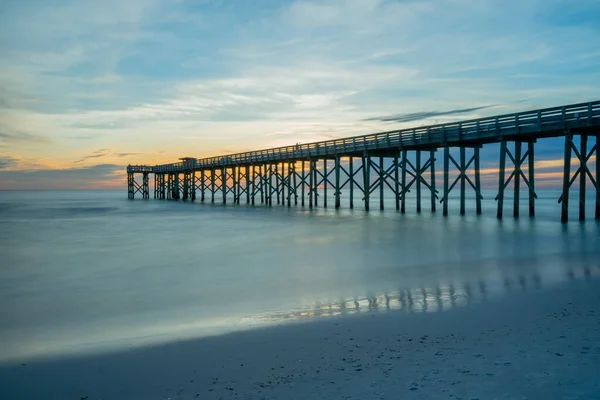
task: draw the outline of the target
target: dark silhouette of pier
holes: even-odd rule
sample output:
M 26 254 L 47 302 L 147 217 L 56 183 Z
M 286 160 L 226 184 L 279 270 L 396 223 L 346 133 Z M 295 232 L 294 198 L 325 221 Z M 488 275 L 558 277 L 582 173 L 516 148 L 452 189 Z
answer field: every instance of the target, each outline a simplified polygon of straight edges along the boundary
M 248 204 L 285 205 L 318 206 L 321 193 L 323 207 L 327 207 L 327 190 L 333 190 L 335 208 L 341 207 L 341 189 L 349 190 L 349 207 L 354 208 L 354 191 L 360 194 L 366 211 L 370 209 L 372 194 L 379 192 L 379 208 L 384 209 L 384 190 L 389 189 L 394 195 L 396 209 L 405 212 L 407 195 L 413 188 L 416 193 L 416 211 L 422 212 L 422 190 L 430 192 L 431 210 L 436 212 L 436 199 L 441 202 L 444 216 L 448 214 L 448 196 L 456 187 L 460 192 L 460 214 L 464 214 L 467 186 L 474 191 L 477 215 L 481 213 L 480 150 L 484 144 L 500 143 L 497 204 L 497 217 L 502 219 L 505 191 L 513 184 L 513 217 L 519 217 L 520 185 L 522 179 L 527 188 L 530 216 L 535 216 L 535 190 L 534 147 L 537 140 L 553 137 L 564 137 L 564 157 L 562 194 L 558 200 L 561 205 L 561 221 L 568 221 L 569 188 L 579 177 L 579 220 L 585 220 L 585 192 L 588 179 L 596 193 L 595 219 L 600 220 L 600 162 L 595 162 L 595 174 L 588 168 L 588 161 L 597 152 L 600 135 L 600 101 L 595 101 L 456 122 L 390 131 L 340 139 L 288 146 L 201 159 L 183 158 L 177 163 L 151 166 L 141 165 L 127 166 L 129 199 L 140 193 L 145 200 L 150 198 L 149 175 L 154 174 L 154 199 L 195 200 L 200 194 L 200 201 L 216 201 L 217 192 L 222 203 L 227 203 L 229 193 L 237 205 L 243 200 Z M 436 186 L 435 160 L 438 149 L 443 151 L 443 186 L 440 191 Z M 588 139 L 594 137 L 595 144 L 588 150 Z M 454 148 L 460 151 L 456 159 L 449 151 Z M 142 174 L 142 184 L 136 181 L 135 174 Z M 450 170 L 455 170 L 457 176 L 450 180 Z

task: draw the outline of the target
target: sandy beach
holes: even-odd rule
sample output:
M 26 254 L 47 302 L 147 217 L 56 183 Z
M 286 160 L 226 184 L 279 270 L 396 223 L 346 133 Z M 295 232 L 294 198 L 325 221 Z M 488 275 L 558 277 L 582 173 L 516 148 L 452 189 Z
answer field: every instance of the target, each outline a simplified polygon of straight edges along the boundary
M 236 399 L 583 399 L 600 398 L 600 281 L 589 276 L 547 289 L 532 289 L 499 299 L 436 313 L 366 313 L 254 330 L 110 354 L 33 361 L 0 366 L 0 398 L 9 399 Z

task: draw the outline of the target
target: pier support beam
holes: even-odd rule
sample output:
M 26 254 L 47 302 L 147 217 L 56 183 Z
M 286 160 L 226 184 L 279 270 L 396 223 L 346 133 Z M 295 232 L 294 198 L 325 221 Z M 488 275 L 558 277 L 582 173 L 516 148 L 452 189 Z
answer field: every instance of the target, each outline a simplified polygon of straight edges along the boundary
M 381 155 L 379 158 L 379 163 L 378 167 L 379 171 L 379 189 L 380 206 L 380 210 L 384 210 L 384 184 L 386 176 L 385 177 L 384 163 L 384 159 Z
M 294 161 L 291 165 L 291 171 L 293 178 L 292 184 L 293 188 L 294 201 L 294 205 L 298 205 L 298 195 L 297 188 L 298 190 L 297 177 L 296 167 L 297 165 L 297 161 Z
M 354 209 L 354 178 L 353 161 L 354 157 L 350 156 L 349 159 L 349 186 L 349 197 L 350 197 L 349 201 L 349 205 L 350 209 Z
M 172 199 L 172 187 L 173 175 L 168 173 L 167 178 L 166 193 L 166 197 L 168 200 Z
M 249 190 L 250 199 L 249 202 L 253 205 L 255 205 L 256 188 L 256 166 L 252 164 L 250 173 Z
M 401 177 L 401 188 L 402 192 L 401 199 L 401 207 L 400 209 L 401 213 L 405 213 L 406 207 L 406 194 L 408 190 L 406 183 L 407 168 L 407 150 L 403 149 L 401 152 L 402 155 L 401 160 L 401 170 L 402 168 Z
M 264 165 L 259 165 L 259 184 L 260 194 L 261 204 L 265 204 L 266 199 L 265 198 L 265 181 L 266 169 L 266 165 L 262 164 Z
M 399 170 L 398 172 L 399 164 L 399 159 L 398 155 L 395 155 L 394 158 L 393 162 L 394 168 L 394 184 L 395 200 L 395 204 L 396 210 L 400 210 L 400 195 L 399 174 Z
M 322 181 L 323 183 L 323 207 L 327 209 L 327 197 L 328 177 L 328 170 L 327 172 L 328 164 L 328 160 L 324 158 L 323 163 Z
M 133 173 L 129 173 L 127 174 L 128 188 L 128 199 L 134 199 L 135 193 L 135 178 Z
M 340 198 L 341 194 L 340 179 L 340 156 L 336 154 L 335 163 L 335 208 L 338 209 L 340 208 Z
M 280 183 L 278 168 L 278 163 L 275 163 L 275 168 L 274 172 L 275 178 L 275 183 L 274 190 L 276 194 L 277 204 L 280 204 L 280 198 L 279 181 Z
M 226 205 L 227 199 L 227 183 L 226 168 L 223 166 L 221 169 L 221 183 L 222 199 L 222 203 Z
M 421 183 L 422 179 L 421 162 L 421 151 L 417 149 L 416 153 L 415 168 L 415 178 L 417 203 L 416 208 L 417 213 L 421 213 Z
M 171 198 L 175 200 L 179 200 L 180 198 L 180 184 L 179 173 L 174 173 L 173 176 L 172 186 L 171 191 L 172 189 L 172 194 Z
M 363 170 L 364 194 L 364 206 L 366 211 L 369 211 L 370 187 L 371 187 L 370 182 L 370 169 L 371 161 L 369 153 L 365 151 L 362 161 Z
M 449 182 L 449 159 L 450 161 L 449 147 L 445 145 L 444 150 L 444 161 L 443 159 L 444 167 L 444 187 L 443 192 L 444 194 L 442 198 L 443 206 L 443 215 L 446 216 L 448 215 L 448 204 Z
M 215 178 L 215 168 L 211 168 L 210 184 L 211 186 L 211 203 L 214 203 L 215 201 L 215 188 L 216 190 L 215 183 L 216 185 Z
M 318 177 L 318 173 L 319 173 L 317 164 L 317 160 L 313 160 L 313 167 L 312 171 L 314 176 L 312 191 L 314 199 L 313 198 L 314 206 L 317 207 L 318 205 L 318 181 L 319 183 Z
M 301 169 L 301 206 L 304 207 L 305 205 L 305 191 L 306 179 L 305 166 L 305 162 L 303 159 Z
M 128 184 L 128 199 L 134 199 L 137 192 L 141 193 L 143 199 L 149 199 L 149 172 L 142 172 L 142 184 L 137 183 L 135 179 L 135 172 L 128 172 L 127 176 Z
M 183 173 L 183 185 L 182 196 L 182 200 L 185 201 L 188 199 L 189 195 L 189 191 L 190 183 L 189 181 L 190 175 L 187 171 Z
M 309 208 L 312 209 L 313 207 L 313 197 L 316 198 L 316 196 L 314 196 L 314 181 L 315 181 L 314 177 L 315 173 L 314 172 L 314 160 L 310 159 L 309 162 L 309 188 L 308 192 L 309 202 Z
M 579 175 L 579 221 L 585 221 L 585 215 L 586 176 L 588 177 L 593 186 L 596 191 L 596 207 L 595 218 L 600 219 L 599 203 L 600 187 L 600 183 L 598 180 L 598 136 L 596 136 L 596 143 L 588 153 L 587 149 L 588 135 L 584 134 L 580 134 L 580 147 L 578 150 L 573 141 L 573 134 L 568 131 L 565 137 L 564 162 L 563 189 L 560 197 L 558 201 L 562 203 L 561 212 L 561 222 L 568 222 L 568 212 L 569 190 L 572 185 Z M 579 166 L 574 175 L 570 178 L 571 156 L 573 152 L 579 162 Z M 596 153 L 596 177 L 595 179 L 587 164 L 590 159 Z
M 460 180 L 460 214 L 464 216 L 465 212 L 466 182 L 475 190 L 475 195 L 481 199 L 484 197 L 481 194 L 479 180 L 479 152 L 476 145 L 473 149 L 473 154 L 467 162 L 466 157 L 466 149 L 463 145 L 459 148 L 460 154 L 459 163 L 450 155 L 449 147 L 444 147 L 444 192 L 441 201 L 444 207 L 443 215 L 447 215 L 448 209 L 448 202 L 449 194 Z M 458 175 L 450 186 L 449 181 L 449 170 L 450 162 L 452 162 L 458 171 Z M 472 164 L 474 164 L 474 178 L 477 183 L 476 185 L 467 174 Z M 481 213 L 481 206 L 477 205 L 477 214 Z
M 157 199 L 158 195 L 157 196 L 158 180 L 158 174 L 154 174 L 154 179 L 153 177 L 154 182 L 153 189 L 153 198 L 156 199 Z
M 600 155 L 600 128 L 596 135 L 596 143 L 595 145 L 596 149 L 595 162 L 596 176 L 596 194 L 595 215 L 595 219 L 600 221 Z
M 503 215 L 504 193 L 511 181 L 514 179 L 513 215 L 516 219 L 519 215 L 520 189 L 520 179 L 522 178 L 528 189 L 529 201 L 529 214 L 532 218 L 535 214 L 535 199 L 537 199 L 537 194 L 535 193 L 534 178 L 534 140 L 527 141 L 527 151 L 521 156 L 522 146 L 522 141 L 516 141 L 514 147 L 514 156 L 510 151 L 506 140 L 503 140 L 500 145 L 499 190 L 495 200 L 498 202 L 497 207 L 497 218 L 501 219 Z M 506 168 L 506 159 L 507 155 L 514 167 L 507 180 L 505 180 Z M 525 174 L 522 167 L 528 159 L 528 178 Z
M 430 152 L 430 169 L 431 195 L 431 211 L 434 212 L 436 211 L 436 201 L 438 197 L 438 190 L 437 192 L 436 187 L 435 160 L 436 162 L 435 154 L 436 150 L 431 149 Z
M 435 186 L 435 150 L 430 150 L 424 164 L 422 162 L 422 151 L 416 151 L 415 156 L 415 165 L 408 159 L 407 150 L 402 150 L 401 170 L 402 178 L 400 186 L 400 197 L 401 203 L 400 210 L 403 214 L 406 209 L 406 198 L 412 186 L 416 185 L 416 210 L 420 214 L 422 201 L 421 185 L 425 186 L 431 193 L 432 211 L 435 211 L 435 202 L 439 196 Z M 429 169 L 430 177 L 429 182 L 425 179 L 424 175 Z M 410 175 L 410 181 L 407 182 L 407 175 Z
M 200 178 L 199 176 L 200 182 L 201 198 L 201 202 L 204 202 L 205 200 L 205 178 L 206 180 L 205 170 L 203 169 L 201 170 L 200 171 Z
M 149 174 L 148 172 L 144 172 L 143 175 L 143 199 L 149 199 Z

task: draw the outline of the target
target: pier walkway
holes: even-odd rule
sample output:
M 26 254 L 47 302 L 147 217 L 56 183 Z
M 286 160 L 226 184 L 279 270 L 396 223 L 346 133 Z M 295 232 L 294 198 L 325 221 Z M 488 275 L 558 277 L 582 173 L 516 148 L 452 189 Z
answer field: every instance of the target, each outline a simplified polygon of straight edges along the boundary
M 154 199 L 189 200 L 216 201 L 216 197 L 225 204 L 230 197 L 234 203 L 265 204 L 297 205 L 317 207 L 322 193 L 322 206 L 327 207 L 327 191 L 332 189 L 336 208 L 341 207 L 341 190 L 349 190 L 349 208 L 354 208 L 354 191 L 359 194 L 365 209 L 369 211 L 372 194 L 379 192 L 379 208 L 384 209 L 384 189 L 394 193 L 396 209 L 406 212 L 407 193 L 415 189 L 416 212 L 421 212 L 421 190 L 430 191 L 431 211 L 436 211 L 437 199 L 442 205 L 443 214 L 448 215 L 448 196 L 457 186 L 460 193 L 460 213 L 464 215 L 467 185 L 473 190 L 476 202 L 476 212 L 481 214 L 480 148 L 485 144 L 500 143 L 498 173 L 497 216 L 502 218 L 505 192 L 512 181 L 513 191 L 513 215 L 518 218 L 521 178 L 526 185 L 529 203 L 529 216 L 535 215 L 535 190 L 534 147 L 537 140 L 552 137 L 564 137 L 563 177 L 562 194 L 559 199 L 562 222 L 568 221 L 569 188 L 579 178 L 579 220 L 585 220 L 585 194 L 587 181 L 596 193 L 595 218 L 600 220 L 600 163 L 596 161 L 594 174 L 587 165 L 590 159 L 597 156 L 600 133 L 600 100 L 457 122 L 389 131 L 365 135 L 199 159 L 183 158 L 177 163 L 151 166 L 145 165 L 131 165 L 127 167 L 128 181 L 128 198 L 133 199 L 139 192 L 145 200 L 150 197 L 149 175 L 154 174 Z M 436 186 L 436 152 L 443 149 L 443 186 L 440 191 Z M 142 183 L 136 182 L 136 174 L 142 174 Z M 594 143 L 588 150 L 588 140 L 591 136 Z M 458 149 L 458 157 L 451 154 L 452 148 Z M 450 179 L 451 169 L 456 176 Z

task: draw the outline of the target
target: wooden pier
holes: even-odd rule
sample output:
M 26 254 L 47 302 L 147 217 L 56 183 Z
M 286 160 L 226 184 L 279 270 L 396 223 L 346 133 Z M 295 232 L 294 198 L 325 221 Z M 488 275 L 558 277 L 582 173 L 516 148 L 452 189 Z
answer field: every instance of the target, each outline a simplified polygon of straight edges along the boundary
M 360 194 L 365 211 L 371 209 L 371 195 L 377 195 L 380 209 L 384 208 L 384 190 L 393 192 L 395 209 L 406 212 L 407 193 L 415 190 L 416 212 L 422 211 L 422 191 L 430 191 L 431 211 L 436 212 L 436 199 L 442 204 L 442 213 L 448 215 L 449 194 L 454 190 L 460 190 L 460 214 L 465 214 L 467 188 L 472 189 L 476 204 L 476 213 L 481 214 L 480 150 L 485 144 L 500 143 L 497 217 L 502 219 L 505 191 L 513 184 L 513 217 L 519 217 L 520 186 L 521 180 L 526 184 L 530 216 L 535 216 L 535 191 L 534 146 L 539 139 L 564 136 L 564 160 L 562 194 L 558 200 L 561 206 L 561 221 L 568 221 L 569 188 L 579 177 L 579 220 L 585 220 L 585 205 L 586 183 L 596 192 L 595 219 L 600 220 L 600 162 L 595 162 L 595 172 L 587 165 L 592 156 L 597 158 L 600 133 L 600 101 L 595 101 L 457 122 L 390 131 L 359 136 L 200 159 L 183 157 L 178 163 L 152 166 L 128 165 L 128 198 L 133 199 L 139 192 L 145 200 L 150 198 L 149 175 L 154 174 L 154 199 L 195 200 L 226 203 L 231 197 L 235 203 L 318 207 L 328 207 L 328 190 L 332 189 L 335 209 L 341 207 L 341 191 L 349 190 L 349 207 L 353 209 L 355 191 Z M 443 186 L 441 192 L 436 187 L 435 161 L 438 154 L 437 150 L 443 150 Z M 591 136 L 595 144 L 588 150 L 588 140 Z M 142 184 L 136 182 L 135 175 L 142 174 Z M 451 149 L 458 150 L 459 157 L 452 156 Z

